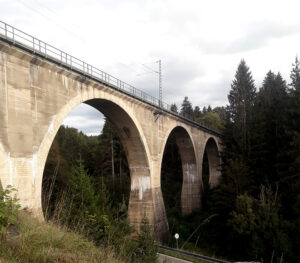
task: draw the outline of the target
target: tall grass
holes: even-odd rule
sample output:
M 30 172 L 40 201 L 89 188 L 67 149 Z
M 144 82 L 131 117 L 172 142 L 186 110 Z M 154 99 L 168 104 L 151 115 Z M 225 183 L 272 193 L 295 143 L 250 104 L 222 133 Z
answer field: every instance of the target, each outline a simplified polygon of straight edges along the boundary
M 68 263 L 77 262 L 122 262 L 115 259 L 113 253 L 109 248 L 97 247 L 91 241 L 79 234 L 71 231 L 66 228 L 50 222 L 41 222 L 31 216 L 28 212 L 20 211 L 18 217 L 13 225 L 8 226 L 6 233 L 2 239 L 0 246 L 0 262 L 26 262 L 30 263 L 59 262 L 64 262 Z
M 13 197 L 13 188 L 0 189 L 0 262 L 40 263 L 49 262 L 58 262 L 73 263 L 86 262 L 91 263 L 95 262 L 120 263 L 121 261 L 116 259 L 112 250 L 108 247 L 95 246 L 95 244 L 76 231 L 72 231 L 66 227 L 56 223 L 50 222 L 42 222 L 32 216 L 28 211 L 20 210 L 15 197 Z

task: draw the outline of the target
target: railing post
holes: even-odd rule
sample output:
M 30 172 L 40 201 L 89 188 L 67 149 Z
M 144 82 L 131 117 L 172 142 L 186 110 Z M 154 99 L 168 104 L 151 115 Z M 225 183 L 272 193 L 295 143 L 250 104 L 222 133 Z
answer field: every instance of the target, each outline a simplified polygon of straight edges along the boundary
M 12 26 L 12 30 L 13 42 L 15 42 L 15 37 L 14 28 Z

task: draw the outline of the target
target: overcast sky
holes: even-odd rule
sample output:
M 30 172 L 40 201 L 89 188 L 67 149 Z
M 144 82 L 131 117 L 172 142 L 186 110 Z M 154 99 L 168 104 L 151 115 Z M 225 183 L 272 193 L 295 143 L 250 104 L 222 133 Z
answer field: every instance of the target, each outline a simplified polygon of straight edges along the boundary
M 186 95 L 195 107 L 227 105 L 227 95 L 239 61 L 244 58 L 252 72 L 257 89 L 259 88 L 266 73 L 270 70 L 281 73 L 288 82 L 291 65 L 300 49 L 300 0 L 271 1 L 215 0 L 151 0 L 80 0 L 0 0 L 0 20 L 26 32 L 131 84 L 158 98 L 158 76 L 145 68 L 143 64 L 156 70 L 158 66 L 155 61 L 162 59 L 163 81 L 163 100 L 170 104 L 175 102 L 179 106 Z M 79 128 L 88 134 L 100 133 L 103 122 L 103 117 L 86 106 L 76 108 L 63 123 Z

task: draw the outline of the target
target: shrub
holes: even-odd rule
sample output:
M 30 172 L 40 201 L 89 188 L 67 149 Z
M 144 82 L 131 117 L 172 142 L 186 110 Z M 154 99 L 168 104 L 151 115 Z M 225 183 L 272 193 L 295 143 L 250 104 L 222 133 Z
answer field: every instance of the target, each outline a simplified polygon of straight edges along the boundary
M 5 189 L 1 189 L 0 187 L 0 226 L 1 234 L 8 227 L 16 221 L 18 214 L 18 210 L 20 206 L 18 204 L 18 200 L 15 195 L 12 194 L 17 191 L 16 190 L 16 189 L 11 186 L 7 186 L 7 188 Z
M 154 238 L 152 234 L 151 227 L 147 218 L 144 216 L 141 222 L 140 229 L 140 231 L 138 235 L 138 243 L 136 251 L 136 262 L 142 262 L 149 263 L 156 262 L 157 260 L 157 256 L 158 248 L 155 244 L 155 242 Z

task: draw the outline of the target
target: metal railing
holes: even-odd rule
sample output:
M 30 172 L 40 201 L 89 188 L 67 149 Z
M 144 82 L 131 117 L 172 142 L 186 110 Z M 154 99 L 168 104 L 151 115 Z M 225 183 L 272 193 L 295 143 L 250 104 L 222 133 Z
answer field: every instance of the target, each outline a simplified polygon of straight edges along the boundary
M 171 106 L 168 104 L 148 94 L 141 90 L 136 88 L 129 84 L 83 61 L 72 56 L 67 53 L 56 48 L 32 36 L 1 21 L 0 22 L 0 38 L 4 39 L 10 42 L 10 43 L 18 45 L 30 50 L 30 51 L 48 59 L 78 72 L 84 75 L 107 85 L 113 88 L 154 106 L 162 111 L 166 111 L 183 119 L 193 123 L 207 130 L 217 134 L 218 133 L 201 122 L 197 122 L 193 120 L 192 116 L 181 115 L 171 110 Z
M 231 262 L 219 259 L 206 256 L 195 253 L 190 252 L 185 250 L 177 249 L 161 245 L 158 245 L 159 249 L 160 247 L 161 252 L 171 252 L 175 254 L 175 255 L 179 255 L 188 256 L 192 261 L 192 259 L 196 259 L 211 263 L 231 263 Z M 168 255 L 168 253 L 164 253 L 167 255 Z

